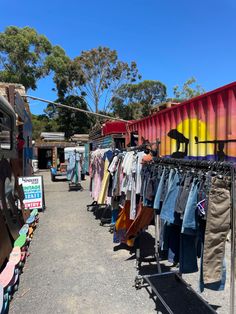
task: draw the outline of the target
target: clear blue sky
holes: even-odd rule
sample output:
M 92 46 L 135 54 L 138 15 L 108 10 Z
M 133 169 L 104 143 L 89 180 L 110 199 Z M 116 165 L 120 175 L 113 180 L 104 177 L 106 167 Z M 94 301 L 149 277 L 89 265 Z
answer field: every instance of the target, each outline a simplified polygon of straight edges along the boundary
M 10 2 L 2 0 L 0 14 L 0 32 L 10 25 L 15 25 L 21 27 L 28 25 L 34 28 L 40 33 L 46 35 L 52 44 L 62 46 L 70 57 L 76 57 L 82 50 L 86 50 L 103 45 L 117 50 L 119 58 L 124 61 L 136 61 L 143 79 L 159 80 L 167 85 L 169 95 L 171 96 L 173 86 L 177 84 L 181 85 L 184 81 L 192 76 L 196 77 L 198 82 L 208 91 L 229 83 L 236 80 L 236 21 L 235 17 L 236 7 L 236 0 L 200 0 L 196 1 L 182 0 L 178 1 L 174 0 L 69 0 L 54 0 L 28 1 L 11 0 Z M 30 94 L 51 100 L 55 100 L 56 96 L 51 90 L 53 86 L 51 78 L 40 80 L 38 89 Z M 36 114 L 42 113 L 45 106 L 37 102 L 32 102 L 31 111 Z

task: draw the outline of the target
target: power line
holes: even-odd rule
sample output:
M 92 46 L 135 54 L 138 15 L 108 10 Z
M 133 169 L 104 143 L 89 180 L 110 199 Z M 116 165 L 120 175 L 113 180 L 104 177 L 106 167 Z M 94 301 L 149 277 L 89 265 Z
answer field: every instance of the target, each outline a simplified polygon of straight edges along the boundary
M 103 114 L 97 113 L 90 111 L 78 108 L 73 107 L 59 103 L 58 103 L 51 101 L 43 99 L 38 97 L 27 95 L 24 96 L 26 97 L 35 100 L 41 101 L 42 102 L 51 104 L 55 105 L 59 107 L 66 108 L 68 109 L 77 111 L 98 116 L 104 118 L 112 120 L 123 121 L 121 122 L 132 123 L 129 121 L 118 118 L 108 116 Z

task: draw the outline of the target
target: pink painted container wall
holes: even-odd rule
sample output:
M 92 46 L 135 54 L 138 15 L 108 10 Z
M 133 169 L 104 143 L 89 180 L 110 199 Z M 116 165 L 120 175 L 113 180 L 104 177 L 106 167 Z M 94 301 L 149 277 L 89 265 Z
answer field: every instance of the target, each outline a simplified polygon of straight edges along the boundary
M 128 125 L 128 135 L 131 132 L 138 132 L 139 138 L 140 145 L 142 136 L 152 142 L 156 141 L 157 137 L 161 142 L 160 149 L 160 156 L 185 157 L 201 159 L 203 158 L 221 160 L 236 160 L 236 82 L 230 84 L 189 100 L 173 107 L 163 110 L 143 119 L 134 122 Z

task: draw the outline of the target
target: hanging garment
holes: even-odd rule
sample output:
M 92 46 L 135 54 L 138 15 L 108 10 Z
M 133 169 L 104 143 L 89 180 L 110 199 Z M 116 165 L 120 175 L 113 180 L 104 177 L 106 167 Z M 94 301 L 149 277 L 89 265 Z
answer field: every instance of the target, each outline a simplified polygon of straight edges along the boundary
M 134 237 L 151 223 L 154 217 L 154 212 L 152 208 L 143 206 L 141 202 L 138 207 L 137 215 L 135 219 L 132 223 L 127 231 L 126 236 L 127 239 L 132 238 Z
M 182 233 L 187 234 L 195 234 L 197 229 L 197 218 L 196 220 L 197 214 L 197 209 L 199 186 L 199 182 L 197 178 L 194 178 L 193 181 L 189 194 L 185 209 L 183 216 Z
M 184 175 L 182 182 L 180 184 L 180 188 L 178 196 L 176 202 L 175 211 L 178 213 L 184 214 L 183 213 L 185 209 L 190 191 L 193 179 L 192 173 L 188 172 Z
M 167 222 L 166 221 L 164 226 L 163 243 L 163 248 L 167 250 L 168 250 L 168 261 L 175 264 L 179 262 L 180 241 L 180 236 L 181 226 L 173 224 L 171 224 Z
M 161 168 L 157 168 L 150 172 L 150 175 L 147 181 L 146 190 L 146 194 L 145 196 L 146 200 L 147 200 L 152 203 L 152 208 L 153 206 L 153 204 L 157 190 L 157 189 L 159 185 L 162 173 L 162 169 Z
M 116 155 L 114 155 L 108 167 L 108 170 L 110 174 L 109 179 L 108 190 L 107 195 L 108 193 L 108 197 L 112 198 L 113 196 L 113 189 L 114 179 L 117 168 L 118 160 L 118 156 Z
M 112 192 L 113 190 L 113 197 L 121 196 L 121 187 L 123 179 L 123 175 L 122 168 L 123 155 L 119 155 L 118 160 L 117 168 L 113 179 Z
M 226 262 L 224 257 L 223 264 L 223 265 L 221 273 L 221 279 L 220 281 L 211 283 L 205 284 L 203 278 L 203 258 L 204 238 L 206 225 L 206 221 L 205 219 L 201 217 L 201 219 L 199 221 L 199 226 L 198 233 L 200 242 L 198 245 L 198 247 L 200 243 L 200 254 L 198 255 L 201 259 L 200 266 L 200 272 L 199 289 L 202 293 L 206 287 L 206 289 L 209 289 L 215 291 L 220 291 L 224 290 L 226 281 Z M 209 177 L 208 177 L 209 179 L 211 178 Z
M 133 164 L 134 156 L 133 152 L 128 152 L 125 156 L 125 157 L 122 163 L 122 167 L 124 176 L 123 178 L 121 191 L 126 194 L 127 194 L 128 191 L 131 191 L 131 180 Z
M 132 246 L 133 242 L 126 239 L 126 233 L 133 221 L 129 219 L 130 215 L 130 201 L 126 200 L 124 206 L 121 210 L 118 216 L 115 226 L 113 242 L 116 243 L 125 243 L 130 246 Z
M 81 174 L 80 157 L 79 152 L 76 152 L 76 150 L 72 152 L 70 152 L 68 160 L 67 171 L 67 180 L 68 180 L 74 183 L 78 183 L 81 182 Z
M 131 170 L 130 180 L 130 184 L 131 200 L 130 219 L 134 220 L 136 216 L 137 202 L 136 204 L 137 192 L 137 181 L 141 176 L 141 167 L 139 166 L 138 165 L 140 158 L 141 155 L 133 154 L 132 171 Z M 140 188 L 141 190 L 141 185 Z M 138 189 L 139 191 L 139 188 Z
M 198 224 L 198 210 L 197 203 L 198 205 L 199 187 L 199 180 L 196 178 L 194 178 L 188 197 L 185 210 L 183 215 L 183 219 L 180 240 L 180 272 L 183 273 L 192 273 L 198 271 L 197 256 L 198 238 L 197 232 Z
M 142 165 L 142 159 L 144 155 L 144 152 L 139 152 L 137 153 L 137 157 L 136 174 L 137 174 L 136 177 L 136 194 L 140 194 L 141 190 L 142 181 L 141 177 Z
M 136 201 L 136 187 L 135 174 L 133 173 L 131 177 L 131 202 L 130 215 L 130 219 L 133 220 L 135 219 L 136 215 L 136 206 L 137 208 Z
M 168 185 L 168 188 L 165 199 L 164 199 L 161 211 L 161 216 L 160 214 L 161 219 L 165 220 L 170 223 L 174 223 L 175 217 L 175 205 L 179 190 L 180 181 L 181 179 L 179 173 L 175 169 L 175 174 L 173 168 L 173 173 L 171 170 L 169 177 L 170 177 Z
M 225 244 L 228 233 L 230 229 L 230 206 L 231 208 L 230 199 L 230 179 L 227 177 L 217 178 L 219 177 L 213 177 L 212 179 L 210 192 L 209 193 L 208 207 L 207 214 L 207 220 L 205 234 L 204 248 L 203 255 L 203 280 L 205 284 L 221 281 L 222 277 L 223 261 L 225 250 Z
M 97 156 L 96 158 L 95 156 L 94 163 L 95 171 L 93 183 L 92 190 L 92 196 L 95 201 L 98 201 L 99 196 L 104 173 L 104 162 L 101 156 Z
M 184 274 L 196 272 L 198 271 L 197 254 L 197 246 L 198 240 L 197 235 L 181 234 L 180 237 L 180 251 L 179 268 L 180 272 Z
M 108 168 L 109 171 L 113 176 L 115 172 L 116 172 L 118 163 L 118 157 L 116 154 L 112 160 Z
M 161 177 L 160 182 L 158 186 L 154 201 L 154 208 L 158 214 L 160 214 L 161 206 L 161 197 L 165 182 L 166 178 L 167 175 L 168 177 L 168 172 L 166 168 L 164 166 L 163 171 Z
M 98 199 L 98 204 L 104 204 L 106 202 L 108 187 L 110 174 L 108 170 L 109 162 L 110 161 L 106 158 L 104 166 L 104 174 L 101 186 L 101 188 Z

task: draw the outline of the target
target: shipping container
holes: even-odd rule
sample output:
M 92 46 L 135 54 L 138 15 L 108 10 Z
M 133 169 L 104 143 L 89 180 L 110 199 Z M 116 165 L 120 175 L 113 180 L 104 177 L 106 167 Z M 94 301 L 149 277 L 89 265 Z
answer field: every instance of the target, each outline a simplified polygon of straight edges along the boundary
M 139 144 L 142 144 L 142 137 L 151 142 L 157 141 L 155 139 L 160 139 L 160 155 L 164 157 L 185 158 L 223 160 L 236 161 L 236 81 L 230 84 L 186 101 L 171 108 L 166 109 L 147 117 L 128 124 L 128 138 L 134 133 L 138 134 Z
M 127 124 L 126 122 L 118 121 L 107 121 L 102 124 L 103 125 L 98 125 L 96 126 L 91 130 L 89 135 L 90 151 L 97 149 L 98 147 L 103 148 L 115 148 L 124 149 L 126 145 L 125 141 L 127 130 Z
M 107 148 L 116 149 L 114 148 L 120 149 L 124 149 L 125 147 L 125 136 L 123 136 L 120 134 L 114 134 L 105 136 L 92 140 L 90 140 L 90 151 L 96 150 L 98 148 Z
M 126 125 L 126 123 L 121 121 L 106 121 L 102 126 L 102 135 L 105 136 L 113 134 L 120 134 L 124 133 L 125 134 L 127 130 Z

